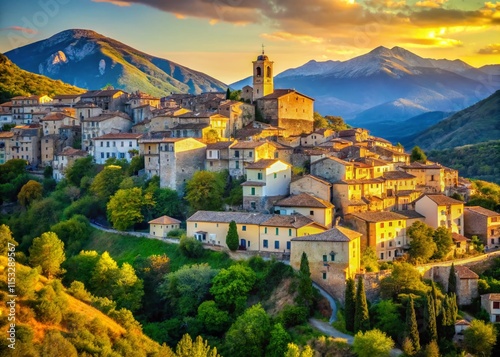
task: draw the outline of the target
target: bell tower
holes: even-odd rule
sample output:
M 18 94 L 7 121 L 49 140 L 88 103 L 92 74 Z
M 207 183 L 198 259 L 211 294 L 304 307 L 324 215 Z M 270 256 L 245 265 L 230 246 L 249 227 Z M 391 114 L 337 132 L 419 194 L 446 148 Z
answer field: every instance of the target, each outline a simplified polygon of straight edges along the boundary
M 274 92 L 273 77 L 273 62 L 269 60 L 268 56 L 264 55 L 264 45 L 262 45 L 262 53 L 258 56 L 256 61 L 253 61 L 253 102 L 260 98 Z

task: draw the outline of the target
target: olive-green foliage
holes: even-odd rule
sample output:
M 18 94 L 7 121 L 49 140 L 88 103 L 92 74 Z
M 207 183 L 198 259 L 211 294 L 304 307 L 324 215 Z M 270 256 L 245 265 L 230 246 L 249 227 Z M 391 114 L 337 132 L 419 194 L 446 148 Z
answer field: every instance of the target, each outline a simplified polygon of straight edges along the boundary
M 379 266 L 377 257 L 375 249 L 373 247 L 367 246 L 363 252 L 363 253 L 361 257 L 361 263 L 367 272 L 375 272 L 379 271 Z
M 82 246 L 82 245 L 89 236 L 90 234 L 90 225 L 88 220 L 85 216 L 81 215 L 74 215 L 71 219 L 59 222 L 51 227 L 51 231 L 57 234 L 57 235 L 68 249 L 66 250 L 69 254 L 79 252 Z
M 181 237 L 180 240 L 179 245 L 179 249 L 181 253 L 187 257 L 192 258 L 199 258 L 203 256 L 204 252 L 203 244 L 199 241 L 193 237 Z
M 239 238 L 235 221 L 234 220 L 229 223 L 229 227 L 228 232 L 226 238 L 226 244 L 231 251 L 235 251 L 238 249 L 239 243 Z
M 478 205 L 491 210 L 498 212 L 500 212 L 500 185 L 494 183 L 477 180 L 478 181 L 473 181 L 473 186 L 476 190 L 476 194 L 472 195 L 466 205 L 471 206 Z
M 438 344 L 435 340 L 433 340 L 422 350 L 423 357 L 441 357 Z
M 67 290 L 71 295 L 78 299 L 87 303 L 91 303 L 93 298 L 91 294 L 86 290 L 84 284 L 81 282 L 77 281 L 73 281 L 70 286 Z
M 266 350 L 266 357 L 283 357 L 286 352 L 288 345 L 288 343 L 292 342 L 289 334 L 280 323 L 276 323 L 271 330 L 270 336 L 270 340 Z
M 411 258 L 418 262 L 426 262 L 433 256 L 437 249 L 436 244 L 433 239 L 434 230 L 423 222 L 417 221 L 411 225 L 407 231 L 408 236 L 411 238 L 409 254 Z
M 345 299 L 344 297 L 345 305 L 345 326 L 348 331 L 354 332 L 355 310 L 356 302 L 355 282 L 353 278 L 348 278 L 346 282 Z
M 40 266 L 43 274 L 50 278 L 61 273 L 60 265 L 65 261 L 64 243 L 57 237 L 57 235 L 53 232 L 42 233 L 41 237 L 35 238 L 30 249 L 30 264 L 35 267 Z
M 299 306 L 285 305 L 279 316 L 279 320 L 282 321 L 284 326 L 288 328 L 300 325 L 306 322 L 309 315 L 309 312 L 307 308 Z
M 73 202 L 69 206 L 64 209 L 63 214 L 63 219 L 70 219 L 74 215 L 82 215 L 90 219 L 95 218 L 105 213 L 105 207 L 101 201 L 95 196 L 88 195 L 81 198 Z
M 222 208 L 225 183 L 222 176 L 217 173 L 205 171 L 196 171 L 191 180 L 187 181 L 186 186 L 186 193 L 185 198 L 189 204 L 192 211 L 195 212 L 199 210 L 221 210 Z
M 377 303 L 371 306 L 370 311 L 370 316 L 372 317 L 372 321 L 373 327 L 378 329 L 386 333 L 390 336 L 395 340 L 399 338 L 401 334 L 401 328 L 404 324 L 404 321 L 401 317 L 400 308 L 401 310 L 401 305 L 396 303 L 391 300 L 382 300 Z
M 344 122 L 343 118 L 337 116 L 333 116 L 327 115 L 323 117 L 322 115 L 317 112 L 314 112 L 314 128 L 317 129 L 323 128 L 330 129 L 335 131 L 339 131 L 343 130 L 348 129 L 349 126 Z
M 12 252 L 16 249 L 14 247 L 18 245 L 18 244 L 14 239 L 12 235 L 12 233 L 8 225 L 3 224 L 1 225 L 0 226 L 0 255 L 7 256 L 7 252 Z
M 358 277 L 355 306 L 355 311 L 354 332 L 356 333 L 360 331 L 363 332 L 370 330 L 370 319 L 364 284 L 362 277 Z
M 124 178 L 124 171 L 120 166 L 116 165 L 109 165 L 104 168 L 101 172 L 96 175 L 90 187 L 90 191 L 100 199 L 104 202 L 107 202 L 112 195 L 114 195 L 119 188 L 120 184 Z
M 89 155 L 89 156 L 75 160 L 72 165 L 68 166 L 65 172 L 65 177 L 67 181 L 71 184 L 75 186 L 83 189 L 87 189 L 84 184 L 89 183 L 88 178 L 93 178 L 97 174 L 96 169 L 95 163 L 93 161 L 93 157 Z M 84 179 L 87 178 L 87 180 Z
M 229 315 L 227 311 L 222 310 L 218 308 L 214 300 L 208 300 L 210 301 L 205 301 L 198 306 L 198 310 L 197 319 L 203 324 L 204 330 L 210 334 L 217 335 L 221 334 L 229 328 L 231 320 Z
M 239 312 L 243 310 L 246 304 L 247 299 L 247 295 L 253 287 L 256 279 L 256 274 L 251 269 L 240 264 L 230 266 L 228 269 L 223 269 L 214 277 L 212 286 L 210 290 L 219 306 L 220 307 L 231 312 L 235 311 Z
M 151 183 L 148 187 L 147 192 L 152 192 L 155 205 L 152 210 L 152 215 L 155 217 L 159 217 L 165 215 L 176 218 L 180 219 L 184 218 L 184 210 L 183 203 L 177 192 L 177 191 L 167 188 L 159 188 L 159 185 L 151 185 Z
M 309 264 L 307 254 L 304 252 L 302 252 L 299 273 L 299 280 L 298 293 L 296 298 L 296 302 L 301 306 L 303 306 L 310 310 L 313 305 L 313 291 L 312 282 Z
M 49 331 L 46 335 L 40 347 L 40 357 L 77 357 L 78 355 L 76 348 L 65 338 L 57 331 Z
M 314 352 L 311 347 L 307 345 L 301 350 L 297 345 L 293 343 L 289 343 L 287 347 L 287 350 L 284 356 L 285 357 L 312 357 L 314 356 Z
M 376 329 L 364 332 L 360 331 L 355 335 L 353 345 L 354 350 L 359 357 L 386 357 L 390 356 L 390 352 L 394 346 L 394 341 L 383 332 L 379 330 Z
M 26 266 L 22 265 L 18 265 L 16 271 L 16 293 L 21 296 L 30 298 L 34 295 L 36 285 L 40 278 L 38 269 L 32 269 Z
M 38 320 L 45 323 L 57 324 L 61 322 L 63 315 L 67 308 L 67 299 L 64 295 L 62 288 L 59 281 L 55 280 L 54 283 L 59 283 L 59 284 L 48 285 L 39 291 L 35 306 L 34 306 L 36 314 Z
M 440 259 L 446 256 L 450 251 L 453 244 L 451 233 L 446 227 L 439 227 L 434 231 L 433 238 L 436 245 L 436 250 L 434 253 L 433 258 Z
M 466 351 L 476 356 L 490 356 L 492 350 L 497 338 L 497 334 L 493 325 L 493 324 L 484 322 L 479 320 L 473 320 L 469 328 L 464 331 L 464 344 Z
M 236 320 L 226 334 L 225 339 L 225 344 L 224 348 L 226 352 L 225 355 L 237 357 L 263 357 L 265 353 L 265 349 L 268 342 L 271 328 L 270 319 L 259 303 L 249 308 L 240 316 Z
M 413 162 L 420 162 L 425 163 L 427 159 L 427 157 L 423 150 L 420 147 L 416 146 L 412 149 L 412 151 L 410 157 L 410 161 Z
M 455 270 L 454 263 L 452 263 L 448 279 L 448 293 L 457 293 L 457 283 L 456 274 Z
M 425 295 L 430 288 L 423 283 L 420 273 L 416 270 L 414 266 L 408 263 L 397 263 L 396 261 L 391 275 L 381 280 L 381 293 L 382 297 L 387 299 L 392 298 L 397 298 L 399 294 L 406 293 L 412 293 L 420 295 Z
M 0 54 L 0 103 L 4 103 L 16 96 L 43 95 L 47 95 L 51 96 L 59 94 L 73 94 L 84 93 L 83 89 L 64 83 L 59 80 L 53 80 L 47 77 L 22 70 L 8 59 L 5 55 Z
M 189 334 L 185 334 L 182 338 L 177 345 L 176 350 L 175 357 L 221 357 L 217 352 L 217 348 L 211 348 L 207 341 L 200 336 L 199 336 L 193 341 Z
M 32 202 L 41 198 L 43 193 L 43 189 L 42 185 L 38 182 L 34 180 L 30 180 L 24 185 L 23 185 L 18 195 L 18 200 L 20 204 L 24 207 L 28 206 Z
M 411 343 L 413 351 L 418 352 L 420 349 L 420 338 L 418 328 L 415 311 L 413 299 L 410 295 L 407 305 L 406 314 L 406 329 L 405 334 Z
M 163 299 L 165 299 L 169 306 L 169 310 L 173 311 L 178 316 L 195 316 L 199 305 L 209 297 L 211 283 L 218 271 L 213 269 L 207 264 L 196 264 L 191 266 L 185 265 L 178 270 L 170 273 L 165 276 L 165 281 L 159 286 L 158 290 Z
M 134 187 L 130 189 L 119 189 L 110 199 L 107 205 L 107 214 L 109 219 L 112 223 L 114 228 L 118 230 L 125 230 L 131 227 L 136 223 L 142 222 L 144 218 L 144 211 L 154 205 L 154 202 L 150 193 L 143 194 L 142 189 Z
M 83 283 L 86 287 L 90 287 L 90 280 L 92 275 L 92 271 L 94 270 L 96 265 L 100 258 L 99 254 L 95 251 L 82 251 L 77 255 L 73 256 L 67 260 L 63 265 L 63 267 L 66 271 L 63 281 L 68 286 L 74 281 L 79 281 Z
M 425 328 L 424 341 L 429 343 L 433 341 L 437 341 L 438 337 L 437 330 L 437 324 L 435 306 L 433 296 L 429 293 L 427 296 L 424 313 L 424 324 Z

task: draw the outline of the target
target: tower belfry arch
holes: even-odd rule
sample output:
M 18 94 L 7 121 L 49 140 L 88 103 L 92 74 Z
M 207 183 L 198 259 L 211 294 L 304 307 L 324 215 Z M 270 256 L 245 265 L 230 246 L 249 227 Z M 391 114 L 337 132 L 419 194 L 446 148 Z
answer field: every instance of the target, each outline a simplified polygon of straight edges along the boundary
M 267 55 L 265 55 L 265 47 L 262 43 L 262 52 L 253 63 L 253 101 L 265 96 L 274 92 L 273 75 L 273 61 L 270 61 Z

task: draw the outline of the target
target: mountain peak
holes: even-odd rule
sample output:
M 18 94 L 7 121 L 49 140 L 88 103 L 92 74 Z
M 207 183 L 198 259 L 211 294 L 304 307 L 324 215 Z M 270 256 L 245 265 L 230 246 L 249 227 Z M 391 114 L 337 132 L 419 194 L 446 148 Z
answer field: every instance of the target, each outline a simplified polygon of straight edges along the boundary
M 390 54 L 391 50 L 386 47 L 382 46 L 378 46 L 380 47 L 377 47 L 371 51 L 370 50 L 369 54 L 380 55 L 385 55 Z

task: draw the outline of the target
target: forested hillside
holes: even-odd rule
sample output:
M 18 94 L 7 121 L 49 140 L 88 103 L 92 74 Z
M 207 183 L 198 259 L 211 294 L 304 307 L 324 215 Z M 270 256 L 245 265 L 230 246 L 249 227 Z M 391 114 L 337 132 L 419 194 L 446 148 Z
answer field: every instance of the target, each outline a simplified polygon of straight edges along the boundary
M 7 102 L 11 98 L 16 96 L 39 95 L 47 95 L 51 96 L 59 94 L 76 94 L 85 92 L 85 90 L 65 83 L 59 80 L 53 80 L 45 76 L 40 75 L 25 71 L 21 69 L 10 61 L 6 56 L 0 53 L 0 103 Z

